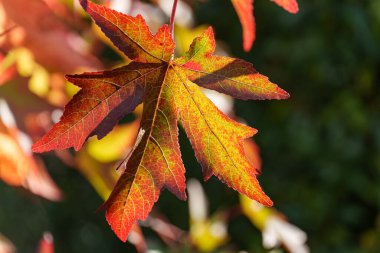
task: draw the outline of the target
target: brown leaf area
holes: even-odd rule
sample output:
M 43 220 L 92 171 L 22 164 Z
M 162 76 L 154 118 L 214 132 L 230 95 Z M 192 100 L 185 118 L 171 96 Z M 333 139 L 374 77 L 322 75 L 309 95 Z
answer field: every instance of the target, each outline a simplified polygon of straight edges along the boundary
M 76 71 L 78 68 L 83 67 L 91 69 L 97 69 L 101 64 L 92 56 L 82 49 L 88 47 L 87 43 L 80 37 L 71 31 L 52 11 L 44 1 L 40 0 L 2 0 L 0 3 L 0 27 L 1 31 L 5 31 L 10 27 L 16 26 L 15 28 L 0 37 L 0 48 L 5 52 L 14 47 L 23 46 L 32 51 L 36 61 L 42 65 L 50 68 L 49 70 L 63 73 Z M 59 1 L 55 0 L 58 4 Z
M 0 118 L 0 179 L 12 186 L 21 186 L 27 189 L 33 193 L 53 201 L 57 201 L 61 199 L 62 195 L 59 189 L 51 179 L 42 163 L 36 159 L 30 154 L 25 153 L 20 140 L 22 133 L 15 128 L 8 128 Z

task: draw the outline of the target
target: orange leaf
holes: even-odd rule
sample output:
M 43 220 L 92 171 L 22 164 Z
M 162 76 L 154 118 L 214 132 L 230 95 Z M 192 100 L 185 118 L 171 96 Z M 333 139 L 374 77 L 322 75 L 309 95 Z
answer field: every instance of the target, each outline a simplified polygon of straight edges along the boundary
M 253 13 L 253 0 L 231 0 L 234 7 L 238 15 L 243 31 L 243 47 L 245 51 L 249 51 L 251 48 L 255 40 L 256 34 L 256 28 L 255 19 Z
M 132 227 L 137 220 L 146 218 L 159 196 L 162 189 L 166 188 L 181 199 L 186 199 L 185 188 L 185 170 L 181 157 L 178 140 L 178 123 L 182 124 L 193 147 L 197 158 L 203 169 L 205 180 L 215 175 L 229 186 L 265 205 L 272 205 L 271 201 L 261 189 L 255 175 L 256 170 L 246 157 L 243 146 L 243 140 L 257 133 L 255 129 L 240 124 L 225 116 L 202 92 L 199 86 L 219 91 L 241 99 L 284 99 L 288 97 L 288 93 L 269 81 L 267 77 L 261 75 L 248 63 L 241 60 L 227 57 L 213 56 L 215 42 L 211 27 L 194 41 L 189 50 L 183 57 L 174 60 L 174 42 L 167 26 L 162 26 L 156 35 L 152 35 L 142 16 L 132 17 L 103 7 L 86 0 L 80 0 L 82 5 L 113 43 L 133 61 L 123 67 L 108 71 L 69 76 L 67 78 L 82 89 L 67 105 L 60 122 L 55 125 L 50 132 L 34 145 L 33 150 L 37 152 L 73 147 L 78 150 L 89 136 L 96 135 L 101 138 L 108 133 L 121 117 L 129 113 L 140 103 L 144 104 L 139 134 L 131 155 L 127 159 L 124 171 L 107 201 L 103 206 L 106 210 L 106 217 L 112 228 L 120 239 L 125 241 Z
M 14 127 L 9 127 L 5 125 L 4 120 L 8 120 L 7 123 L 14 121 L 8 118 L 13 116 L 5 110 L 2 100 L 0 103 L 0 110 L 2 113 L 0 117 L 0 179 L 12 186 L 22 186 L 37 195 L 53 201 L 57 201 L 61 199 L 61 193 L 59 189 L 51 179 L 42 163 L 37 160 L 30 154 L 25 149 L 30 149 L 28 137 L 24 134 Z
M 255 18 L 253 14 L 253 4 L 254 0 L 231 0 L 234 8 L 237 13 L 242 27 L 243 33 L 243 48 L 246 52 L 250 51 L 255 40 L 256 36 L 256 29 Z M 298 5 L 296 0 L 271 0 L 289 12 L 294 14 L 298 12 Z
M 204 32 L 202 36 L 196 38 L 190 47 L 189 51 L 182 57 L 174 61 L 182 67 L 184 72 L 190 80 L 202 87 L 230 95 L 236 98 L 245 100 L 252 99 L 256 100 L 273 99 L 285 99 L 289 97 L 288 93 L 269 81 L 267 77 L 258 73 L 253 67 L 251 63 L 245 62 L 244 60 L 221 56 L 216 56 L 212 55 L 215 49 L 215 43 L 213 31 L 210 27 Z
M 23 155 L 23 152 L 21 148 L 18 144 L 16 140 L 7 134 L 0 133 L 0 141 L 1 145 L 0 152 L 0 178 L 5 182 L 13 186 L 18 186 L 22 185 L 25 179 L 29 162 L 29 159 Z
M 294 14 L 298 12 L 299 11 L 298 4 L 296 0 L 271 0 L 280 6 L 282 7 L 289 12 Z

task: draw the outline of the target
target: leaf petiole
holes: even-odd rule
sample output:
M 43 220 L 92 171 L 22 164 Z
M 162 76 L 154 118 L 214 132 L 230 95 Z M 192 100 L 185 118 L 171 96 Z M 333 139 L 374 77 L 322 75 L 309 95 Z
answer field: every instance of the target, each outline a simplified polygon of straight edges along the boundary
M 179 0 L 174 0 L 173 4 L 172 11 L 170 19 L 170 25 L 169 25 L 171 36 L 172 34 L 173 41 L 174 39 L 174 21 L 177 7 L 178 1 Z

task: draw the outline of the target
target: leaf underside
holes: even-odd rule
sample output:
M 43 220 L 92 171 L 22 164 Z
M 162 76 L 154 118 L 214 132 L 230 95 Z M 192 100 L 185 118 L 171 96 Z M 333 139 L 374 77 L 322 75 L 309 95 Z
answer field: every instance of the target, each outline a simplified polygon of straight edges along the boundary
M 213 55 L 215 44 L 212 28 L 207 29 L 202 35 L 194 40 L 188 52 L 182 57 L 171 60 L 175 46 L 167 25 L 162 26 L 154 36 L 141 16 L 132 17 L 98 5 L 86 0 L 81 0 L 81 5 L 110 39 L 133 62 L 123 67 L 108 71 L 67 76 L 68 80 L 81 88 L 80 92 L 69 102 L 60 121 L 39 141 L 34 145 L 33 150 L 39 152 L 72 147 L 79 150 L 88 137 L 95 135 L 101 138 L 108 133 L 120 118 L 133 111 L 138 104 L 143 103 L 144 107 L 140 128 L 140 136 L 122 174 L 109 198 L 103 206 L 106 210 L 106 217 L 111 227 L 121 240 L 126 241 L 129 232 L 137 220 L 146 218 L 159 196 L 161 189 L 166 188 L 182 200 L 186 199 L 185 169 L 181 157 L 178 141 L 178 124 L 182 125 L 191 143 L 198 161 L 202 166 L 205 181 L 214 175 L 230 187 L 269 207 L 273 203 L 262 190 L 256 178 L 256 170 L 244 155 L 243 140 L 254 135 L 256 130 L 233 121 L 221 112 L 202 92 L 200 87 L 211 89 L 242 99 L 286 99 L 289 95 L 254 69 L 251 64 L 239 59 Z

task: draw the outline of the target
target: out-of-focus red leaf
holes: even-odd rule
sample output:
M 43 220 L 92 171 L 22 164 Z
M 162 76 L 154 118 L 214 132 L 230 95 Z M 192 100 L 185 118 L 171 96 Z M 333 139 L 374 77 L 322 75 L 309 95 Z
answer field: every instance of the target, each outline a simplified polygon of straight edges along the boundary
M 10 63 L 7 61 L 6 52 L 4 52 L 0 51 L 0 85 L 4 84 L 6 82 L 12 78 L 16 73 L 16 67 L 14 64 Z M 14 25 L 9 27 L 5 27 L 5 25 L 2 25 L 2 21 L 0 18 L 0 30 L 2 27 L 3 31 L 0 31 L 0 38 L 5 36 L 15 28 L 18 26 Z M 5 14 L 0 11 L 0 15 L 1 15 Z M 1 45 L 1 41 L 0 39 L 0 43 Z
M 234 8 L 238 15 L 240 22 L 242 26 L 243 34 L 243 50 L 248 51 L 251 49 L 256 37 L 256 29 L 255 18 L 253 12 L 253 4 L 254 0 L 231 0 Z M 298 5 L 296 0 L 271 0 L 289 12 L 294 14 L 298 12 Z
M 45 232 L 39 243 L 38 249 L 37 249 L 36 253 L 54 253 L 54 242 L 52 234 L 48 232 Z
M 23 132 L 26 132 L 34 140 L 39 138 L 48 131 L 53 123 L 51 117 L 54 112 L 58 112 L 58 108 L 49 104 L 49 103 L 30 92 L 27 85 L 27 79 L 18 76 L 12 81 L 0 87 L 0 98 L 6 98 L 7 103 L 12 110 L 16 122 L 17 128 Z M 22 99 L 20 99 L 20 94 L 23 94 Z
M 61 199 L 61 193 L 59 189 L 51 179 L 42 163 L 36 158 L 34 158 L 30 151 L 31 149 L 31 141 L 28 136 L 18 130 L 15 125 L 12 126 L 14 120 L 11 113 L 6 108 L 3 101 L 0 100 L 0 164 L 0 179 L 12 186 L 21 186 L 27 189 L 33 193 L 40 196 L 53 201 L 57 201 Z
M 60 72 L 73 72 L 82 67 L 94 69 L 98 68 L 100 64 L 96 59 L 86 52 L 87 43 L 83 39 L 72 32 L 54 14 L 44 1 L 40 0 L 2 0 L 0 3 L 0 8 L 5 10 L 5 14 L 7 18 L 6 24 L 18 24 L 16 28 L 6 36 L 6 40 L 0 44 L 6 47 L 24 46 L 31 50 L 37 62 L 50 70 Z
M 254 41 L 255 41 L 256 31 L 255 19 L 253 13 L 253 1 L 255 0 L 231 0 L 234 7 L 238 15 L 240 22 L 242 26 L 243 34 L 243 47 L 245 51 L 249 51 L 250 50 L 252 46 Z
M 298 12 L 299 11 L 298 4 L 296 0 L 271 0 L 289 12 L 294 14 Z
M 34 158 L 37 166 L 34 167 L 34 169 L 31 169 L 26 179 L 26 188 L 33 193 L 39 196 L 43 197 L 52 201 L 58 201 L 62 199 L 62 194 L 60 190 L 56 185 L 49 175 L 45 167 L 40 159 Z
M 5 58 L 4 56 L 0 54 L 0 86 L 2 85 L 11 79 L 16 73 L 16 67 L 13 63 L 11 66 L 3 66 L 3 65 Z
M 0 144 L 1 142 L 0 151 L 0 179 L 12 186 L 18 186 L 23 185 L 24 180 L 26 176 L 28 167 L 31 165 L 30 161 L 27 157 L 23 155 L 23 151 L 14 138 L 6 131 L 0 131 Z M 4 126 L 0 120 L 0 129 Z

